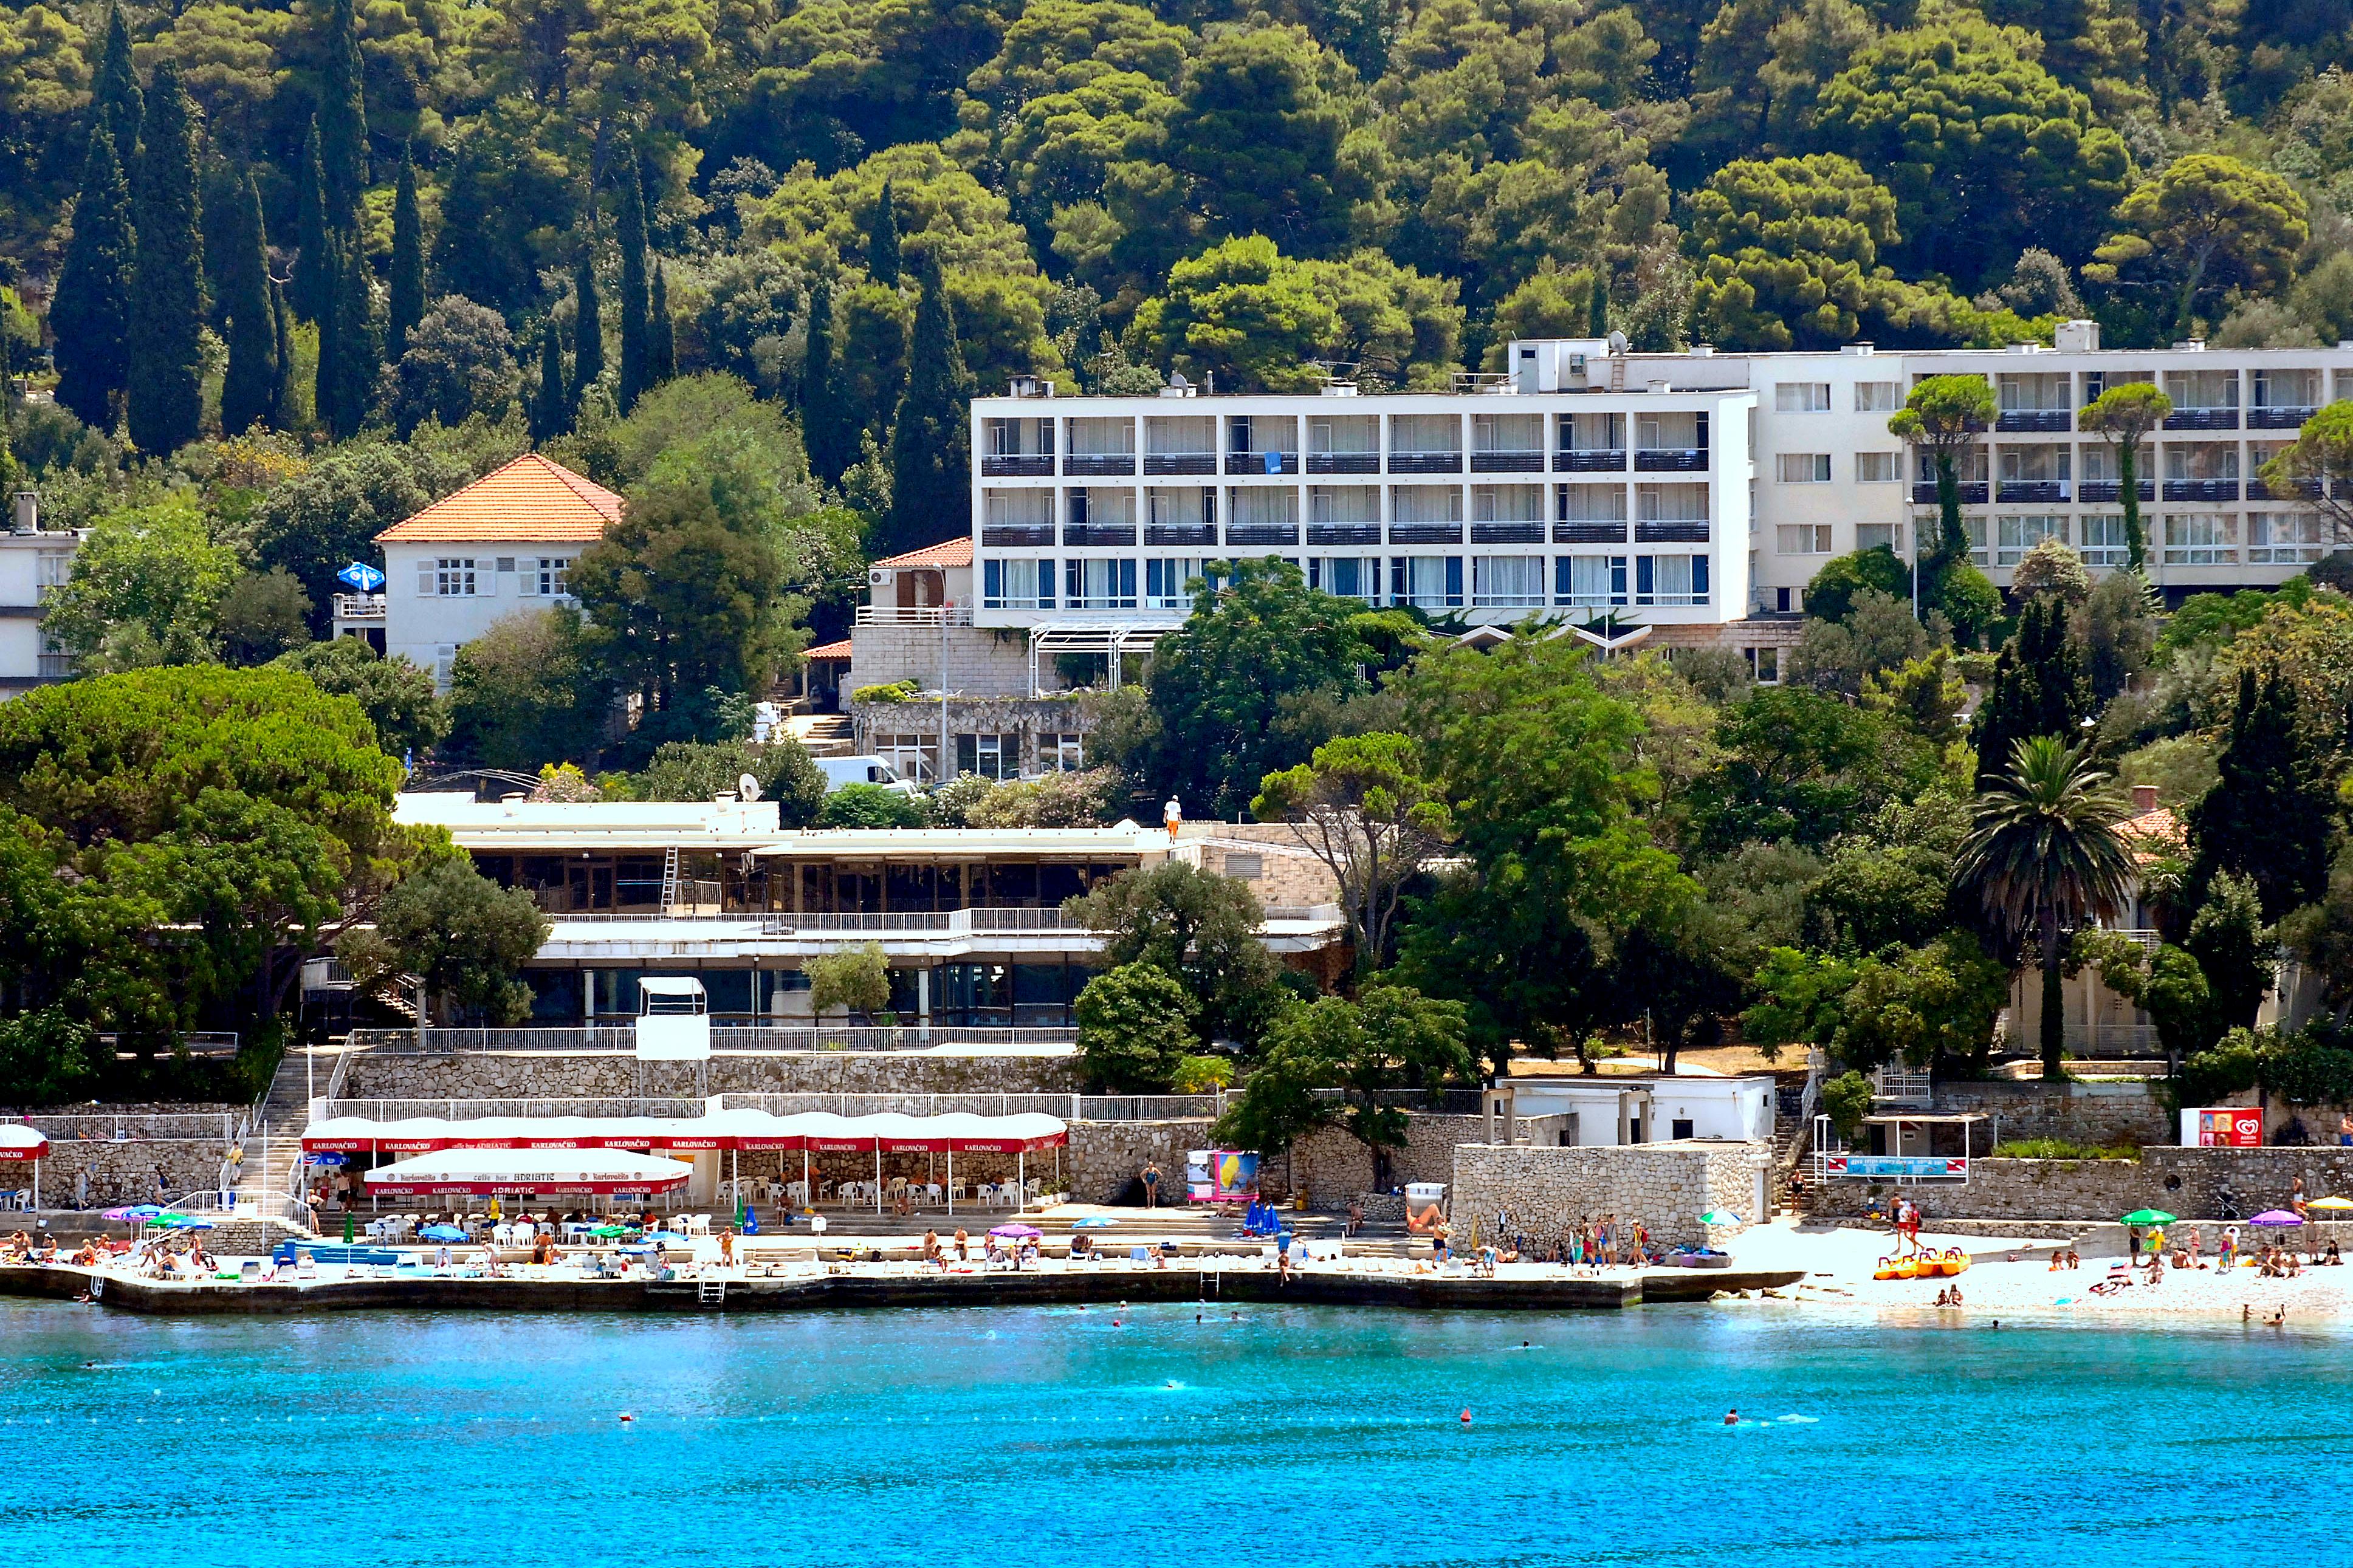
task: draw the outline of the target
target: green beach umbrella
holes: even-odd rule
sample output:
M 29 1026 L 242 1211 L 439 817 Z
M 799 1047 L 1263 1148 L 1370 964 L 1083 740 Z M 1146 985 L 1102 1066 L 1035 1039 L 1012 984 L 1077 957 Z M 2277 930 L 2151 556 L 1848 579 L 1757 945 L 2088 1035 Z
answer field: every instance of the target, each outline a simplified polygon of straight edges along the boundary
M 601 1237 L 615 1237 L 628 1234 L 626 1227 L 611 1225 L 595 1227 L 589 1234 Z
M 2164 1211 L 2144 1208 L 2123 1215 L 2119 1223 L 2135 1226 L 2144 1226 L 2174 1224 L 2177 1216 Z
M 1743 1221 L 1737 1214 L 1719 1209 L 1713 1209 L 1699 1215 L 1699 1224 L 1711 1226 L 1725 1226 L 1742 1225 Z

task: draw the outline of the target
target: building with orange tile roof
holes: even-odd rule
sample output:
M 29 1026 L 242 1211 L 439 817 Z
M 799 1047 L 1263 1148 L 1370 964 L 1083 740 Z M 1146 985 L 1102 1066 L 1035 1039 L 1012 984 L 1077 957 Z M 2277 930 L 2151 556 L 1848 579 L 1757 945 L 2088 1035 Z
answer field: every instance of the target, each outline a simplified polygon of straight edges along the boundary
M 623 514 L 623 498 L 536 453 L 530 452 L 379 533 L 387 582 L 380 595 L 338 595 L 334 631 L 366 636 L 387 654 L 405 654 L 447 687 L 457 650 L 504 616 L 570 603 L 565 578 L 575 558 Z

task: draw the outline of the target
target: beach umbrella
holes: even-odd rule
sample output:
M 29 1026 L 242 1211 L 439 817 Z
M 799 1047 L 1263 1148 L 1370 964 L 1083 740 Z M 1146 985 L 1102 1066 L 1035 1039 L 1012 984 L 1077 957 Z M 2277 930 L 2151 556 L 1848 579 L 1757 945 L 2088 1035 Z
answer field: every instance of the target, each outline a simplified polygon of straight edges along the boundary
M 213 1222 L 198 1215 L 173 1214 L 159 1215 L 155 1223 L 166 1228 L 191 1230 L 203 1230 L 214 1228 Z
M 2119 1223 L 2134 1226 L 2141 1226 L 2174 1224 L 2177 1216 L 2165 1211 L 2144 1208 L 2123 1215 Z
M 158 1206 L 150 1205 L 135 1205 L 103 1211 L 103 1217 L 111 1221 L 138 1225 L 153 1221 L 163 1212 Z
M 2338 1196 L 2329 1196 L 2312 1201 L 2307 1205 L 2308 1209 L 2337 1213 L 2353 1211 L 2353 1199 Z
M 589 1234 L 595 1237 L 608 1238 L 617 1237 L 628 1234 L 627 1227 L 616 1225 L 607 1225 L 592 1228 Z
M 337 573 L 337 579 L 364 594 L 375 594 L 385 586 L 385 574 L 380 570 L 367 563 L 355 562 L 348 564 Z
M 2249 1222 L 2253 1226 L 2269 1227 L 2283 1227 L 2301 1226 L 2304 1222 L 2301 1217 L 2288 1211 L 2274 1209 L 2255 1215 Z
M 438 1242 L 464 1242 L 467 1238 L 467 1234 L 461 1227 L 447 1225 L 427 1226 L 418 1232 L 420 1239 Z
M 1075 1221 L 1072 1228 L 1089 1228 L 1115 1226 L 1119 1222 L 1111 1216 L 1087 1216 Z
M 991 1228 L 989 1234 L 997 1237 L 1018 1239 L 1036 1239 L 1042 1237 L 1042 1232 L 1036 1227 L 1019 1224 L 1009 1224 Z
M 1744 1223 L 1739 1215 L 1729 1211 L 1713 1209 L 1701 1215 L 1698 1222 L 1704 1226 L 1737 1226 Z

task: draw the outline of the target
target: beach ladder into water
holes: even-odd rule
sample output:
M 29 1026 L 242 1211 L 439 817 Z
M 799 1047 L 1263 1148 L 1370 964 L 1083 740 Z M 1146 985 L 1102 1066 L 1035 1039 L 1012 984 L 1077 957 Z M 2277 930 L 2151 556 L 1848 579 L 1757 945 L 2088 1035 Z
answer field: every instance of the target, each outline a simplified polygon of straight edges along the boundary
M 705 1306 L 723 1305 L 726 1289 L 726 1280 L 723 1279 L 705 1279 L 698 1281 L 698 1302 Z

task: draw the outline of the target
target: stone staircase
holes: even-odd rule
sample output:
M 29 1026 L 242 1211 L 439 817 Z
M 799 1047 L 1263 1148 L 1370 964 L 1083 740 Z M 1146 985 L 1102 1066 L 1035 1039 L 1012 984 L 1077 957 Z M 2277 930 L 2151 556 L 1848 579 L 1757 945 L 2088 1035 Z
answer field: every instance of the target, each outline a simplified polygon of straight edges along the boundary
M 301 1137 L 309 1123 L 309 1095 L 313 1083 L 312 1068 L 302 1048 L 290 1049 L 280 1059 L 260 1107 L 260 1115 L 248 1141 L 248 1157 L 238 1192 L 239 1202 L 290 1192 L 301 1154 Z M 333 1058 L 322 1058 L 316 1063 L 317 1087 L 323 1090 Z
M 785 723 L 786 733 L 800 742 L 812 755 L 849 755 L 855 751 L 854 727 L 849 715 L 838 713 L 809 713 L 789 715 Z

